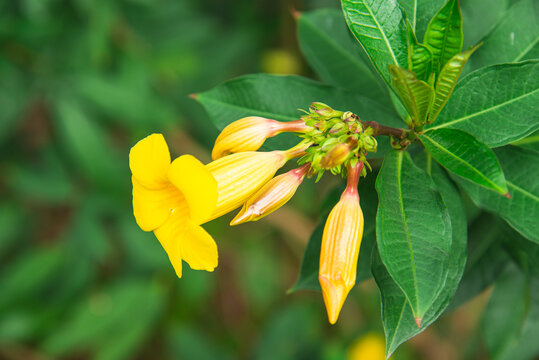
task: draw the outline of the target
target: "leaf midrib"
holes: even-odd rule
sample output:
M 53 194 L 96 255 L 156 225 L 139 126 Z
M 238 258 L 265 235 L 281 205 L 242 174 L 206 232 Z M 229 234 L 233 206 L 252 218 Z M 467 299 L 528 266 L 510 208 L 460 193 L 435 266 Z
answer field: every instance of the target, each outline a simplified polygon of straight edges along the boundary
M 391 46 L 387 37 L 381 26 L 374 15 L 371 8 L 370 7 L 364 0 L 361 0 L 361 2 L 365 7 L 368 11 L 371 17 L 375 23 L 380 33 L 383 37 L 383 39 L 387 47 L 388 48 L 392 58 L 394 60 L 394 64 L 398 66 L 399 64 Z M 361 24 L 351 21 L 353 23 L 358 26 L 362 26 Z M 352 1 L 350 1 L 350 3 L 355 3 Z
M 508 186 L 511 187 L 519 192 L 532 199 L 539 203 L 539 197 L 533 194 L 517 185 L 509 181 L 507 181 Z
M 417 276 L 415 268 L 415 260 L 410 237 L 405 214 L 404 209 L 403 197 L 402 192 L 402 180 L 401 182 L 403 155 L 403 151 L 399 151 L 398 156 L 397 178 L 399 198 L 399 204 L 401 212 L 407 240 L 410 251 L 411 261 L 412 267 L 413 279 L 415 294 L 415 304 L 416 308 L 413 314 L 417 316 L 419 315 L 414 313 L 420 310 L 416 307 L 418 307 L 418 297 Z
M 505 106 L 521 99 L 534 94 L 535 92 L 539 91 L 539 89 L 536 89 L 528 93 L 523 94 L 519 96 L 495 105 L 495 106 L 490 107 L 482 110 L 448 122 L 439 125 L 434 127 L 429 128 L 429 130 L 433 130 L 447 127 L 454 124 L 459 123 L 466 120 L 495 110 L 501 107 Z
M 481 172 L 469 163 L 450 151 L 439 143 L 435 141 L 430 137 L 426 134 L 431 131 L 428 131 L 422 136 L 427 139 L 432 143 L 438 148 L 445 152 L 454 158 L 458 161 L 462 163 L 466 166 L 466 165 L 470 168 L 482 178 L 492 185 L 495 188 L 501 193 L 506 193 L 506 190 L 505 190 L 501 188 L 487 177 Z

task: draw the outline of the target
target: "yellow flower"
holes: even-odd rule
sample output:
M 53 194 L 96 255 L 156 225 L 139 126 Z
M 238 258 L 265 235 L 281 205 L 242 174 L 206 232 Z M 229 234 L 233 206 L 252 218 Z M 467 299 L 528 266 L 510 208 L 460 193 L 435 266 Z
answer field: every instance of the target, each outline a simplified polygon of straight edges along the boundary
M 329 322 L 333 324 L 337 321 L 340 311 L 349 292 L 355 286 L 357 263 L 363 231 L 364 222 L 363 215 L 359 202 L 359 196 L 357 190 L 357 186 L 363 163 L 358 166 L 348 168 L 348 186 L 341 196 L 340 200 L 332 210 L 327 218 L 323 234 L 321 248 L 319 274 L 319 279 L 328 315 Z
M 306 131 L 309 129 L 302 120 L 287 122 L 281 122 L 274 120 L 261 117 L 251 116 L 233 122 L 224 128 L 217 138 L 212 153 L 212 159 L 217 160 L 229 154 L 234 153 L 258 150 L 263 144 L 266 139 L 277 135 L 283 132 L 295 132 Z
M 232 221 L 230 225 L 237 225 L 249 221 L 256 221 L 273 212 L 290 200 L 303 180 L 310 167 L 309 163 L 299 168 L 291 170 L 274 178 L 267 183 L 245 202 L 241 210 Z
M 218 260 L 217 247 L 214 240 L 200 225 L 208 219 L 213 212 L 217 203 L 217 182 L 208 169 L 191 155 L 184 155 L 171 162 L 168 146 L 161 134 L 153 134 L 140 141 L 131 149 L 129 158 L 133 187 L 133 208 L 136 221 L 143 231 L 153 231 L 168 255 L 178 277 L 182 275 L 182 260 L 186 261 L 192 269 L 212 271 L 217 266 Z
M 374 333 L 370 333 L 363 336 L 354 342 L 348 351 L 347 358 L 349 360 L 386 360 L 385 351 L 385 342 L 383 337 L 378 334 Z

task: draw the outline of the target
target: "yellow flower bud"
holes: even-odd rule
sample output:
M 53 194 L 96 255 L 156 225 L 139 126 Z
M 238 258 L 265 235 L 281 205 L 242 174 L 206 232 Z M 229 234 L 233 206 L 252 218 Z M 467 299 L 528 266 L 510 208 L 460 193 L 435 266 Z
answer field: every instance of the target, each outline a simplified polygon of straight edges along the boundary
M 206 165 L 207 168 L 217 181 L 217 188 L 218 194 L 217 205 L 212 215 L 207 221 L 214 219 L 236 209 L 273 177 L 278 170 L 285 164 L 289 157 L 285 151 L 259 152 L 250 151 L 248 152 L 242 152 L 223 157 Z
M 216 140 L 212 153 L 212 159 L 216 160 L 228 154 L 249 151 L 256 151 L 262 146 L 266 139 L 277 135 L 284 131 L 299 132 L 306 131 L 309 129 L 302 120 L 287 122 L 281 122 L 274 120 L 261 117 L 251 116 L 233 122 L 224 128 Z
M 345 162 L 349 156 L 351 151 L 351 147 L 346 143 L 342 143 L 335 146 L 328 151 L 325 156 L 321 159 L 320 166 L 325 169 L 330 169 L 334 167 L 338 166 Z
M 237 225 L 249 221 L 256 221 L 273 212 L 290 200 L 303 180 L 311 164 L 306 164 L 301 167 L 280 175 L 274 178 L 267 183 L 251 197 L 247 201 L 243 206 L 241 210 L 229 225 Z
M 340 200 L 332 210 L 327 218 L 322 238 L 319 273 L 319 279 L 330 323 L 334 324 L 337 320 L 341 309 L 348 294 L 355 284 L 356 277 L 357 263 L 363 231 L 364 222 L 363 215 L 359 202 L 359 196 L 357 190 L 357 182 L 362 169 L 362 163 L 357 164 L 359 165 L 348 169 L 348 185 Z

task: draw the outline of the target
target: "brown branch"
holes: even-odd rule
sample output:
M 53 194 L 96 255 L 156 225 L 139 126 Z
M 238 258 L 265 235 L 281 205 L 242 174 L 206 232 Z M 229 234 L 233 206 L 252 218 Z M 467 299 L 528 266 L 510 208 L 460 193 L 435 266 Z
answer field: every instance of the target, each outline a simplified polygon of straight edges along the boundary
M 374 121 L 361 121 L 364 126 L 373 128 L 374 131 L 373 136 L 383 135 L 388 136 L 392 136 L 398 139 L 403 139 L 407 137 L 408 131 L 404 129 L 400 128 L 395 128 L 382 125 Z

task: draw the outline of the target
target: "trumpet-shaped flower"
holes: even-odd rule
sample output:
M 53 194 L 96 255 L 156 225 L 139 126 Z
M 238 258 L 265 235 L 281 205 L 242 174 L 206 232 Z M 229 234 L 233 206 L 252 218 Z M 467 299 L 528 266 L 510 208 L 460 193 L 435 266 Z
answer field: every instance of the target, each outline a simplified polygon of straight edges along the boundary
M 320 258 L 319 279 L 330 323 L 334 324 L 337 320 L 341 309 L 348 294 L 355 284 L 358 257 L 363 231 L 364 222 L 357 190 L 357 183 L 362 170 L 362 162 L 359 166 L 349 167 L 348 178 L 348 184 L 339 201 L 328 216 L 323 233 Z
M 168 255 L 178 277 L 182 276 L 182 260 L 186 261 L 192 269 L 212 271 L 217 265 L 218 260 L 217 247 L 214 240 L 200 225 L 210 217 L 217 203 L 217 181 L 206 167 L 191 155 L 184 155 L 171 162 L 168 146 L 161 134 L 153 134 L 140 141 L 131 149 L 129 158 L 133 187 L 133 208 L 136 221 L 143 231 L 153 231 Z
M 311 129 L 301 120 L 289 122 L 281 122 L 274 120 L 261 117 L 251 116 L 233 122 L 224 128 L 217 138 L 212 153 L 212 159 L 217 160 L 229 154 L 234 153 L 250 151 L 256 151 L 262 146 L 266 139 L 277 135 L 283 132 L 302 132 Z
M 249 221 L 256 221 L 271 213 L 279 208 L 291 199 L 302 182 L 310 167 L 310 164 L 306 164 L 299 168 L 291 170 L 274 178 L 267 183 L 251 197 L 246 201 L 238 215 L 232 220 L 231 225 L 237 225 Z

